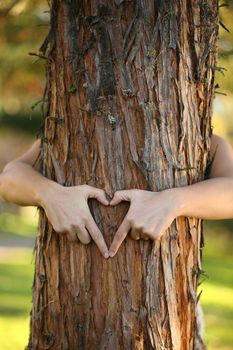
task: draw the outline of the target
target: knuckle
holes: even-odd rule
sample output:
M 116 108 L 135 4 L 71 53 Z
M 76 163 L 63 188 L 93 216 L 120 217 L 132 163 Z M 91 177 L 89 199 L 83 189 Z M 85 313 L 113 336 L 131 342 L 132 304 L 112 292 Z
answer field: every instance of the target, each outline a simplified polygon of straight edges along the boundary
M 101 239 L 99 232 L 95 230 L 92 230 L 91 237 L 92 235 L 93 241 L 94 239 L 96 243 L 98 243 L 102 240 Z
M 90 237 L 86 237 L 79 240 L 85 245 L 87 245 L 91 242 L 91 238 Z
M 66 227 L 65 231 L 71 233 L 69 232 L 74 232 L 75 231 L 75 227 L 77 226 L 73 225 L 75 224 L 69 223 Z
M 121 241 L 122 237 L 124 234 L 125 233 L 121 230 L 117 230 L 119 231 L 115 234 L 115 244 L 120 241 Z
M 66 232 L 66 231 L 65 227 L 59 225 L 55 225 L 54 228 L 54 229 L 57 233 L 62 234 L 65 232 Z
M 76 217 L 72 225 L 74 228 L 78 227 L 79 229 L 82 225 L 82 223 L 84 215 L 78 215 L 80 216 Z
M 85 235 L 81 232 L 81 233 L 77 235 L 78 237 L 78 238 L 82 244 L 86 244 L 85 245 L 90 243 L 91 242 L 91 238 Z
M 95 242 L 101 246 L 101 248 L 103 244 L 102 243 L 101 237 L 98 232 L 95 232 L 94 235 Z

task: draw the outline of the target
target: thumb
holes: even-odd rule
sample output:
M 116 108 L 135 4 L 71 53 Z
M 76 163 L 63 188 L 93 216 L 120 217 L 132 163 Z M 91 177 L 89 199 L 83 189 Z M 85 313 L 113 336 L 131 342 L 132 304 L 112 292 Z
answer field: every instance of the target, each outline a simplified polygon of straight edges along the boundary
M 118 204 L 123 201 L 131 201 L 131 190 L 120 190 L 115 192 L 113 197 L 111 201 L 110 200 L 110 205 L 113 206 L 117 205 Z
M 89 198 L 94 198 L 98 200 L 98 201 L 104 205 L 108 206 L 109 204 L 109 202 L 107 198 L 106 197 L 105 191 L 101 189 L 95 188 L 93 187 L 88 195 Z

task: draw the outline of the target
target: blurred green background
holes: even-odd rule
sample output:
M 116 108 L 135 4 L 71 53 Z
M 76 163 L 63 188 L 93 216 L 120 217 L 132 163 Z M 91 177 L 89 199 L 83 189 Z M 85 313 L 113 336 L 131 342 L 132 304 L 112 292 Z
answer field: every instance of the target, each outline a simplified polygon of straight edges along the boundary
M 41 102 L 45 82 L 44 65 L 44 60 L 28 53 L 37 53 L 48 30 L 49 17 L 47 0 L 10 0 L 0 2 L 0 155 L 0 171 L 8 161 L 22 154 L 33 142 L 41 122 Z M 19 207 L 0 202 L 1 213 L 0 218 L 0 350 L 22 350 L 27 343 L 29 331 L 29 314 L 31 306 L 31 289 L 33 277 L 33 251 L 37 222 L 37 215 L 36 208 L 30 207 Z M 205 274 L 199 290 L 203 290 L 201 299 L 205 314 L 206 328 L 206 339 L 209 350 L 228 350 L 233 349 L 233 268 L 232 253 L 233 249 L 233 220 L 228 220 L 205 222 L 205 245 L 203 263 Z M 220 26 L 219 55 L 218 67 L 216 69 L 216 90 L 213 121 L 214 132 L 228 139 L 233 147 L 233 33 L 233 5 L 231 1 L 224 1 L 224 5 L 220 9 L 221 21 L 229 31 Z

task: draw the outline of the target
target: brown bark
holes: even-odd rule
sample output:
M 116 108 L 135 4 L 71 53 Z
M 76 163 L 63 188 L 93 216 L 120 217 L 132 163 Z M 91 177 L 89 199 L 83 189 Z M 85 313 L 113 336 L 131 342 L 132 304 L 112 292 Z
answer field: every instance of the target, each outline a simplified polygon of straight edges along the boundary
M 218 0 L 124 1 L 119 0 L 103 2 L 97 0 L 85 1 L 77 0 L 63 1 L 53 0 L 51 7 L 51 30 L 41 49 L 48 54 L 47 67 L 47 84 L 48 110 L 45 116 L 44 133 L 42 138 L 43 174 L 66 186 L 78 185 L 86 183 L 104 189 L 111 196 L 117 189 L 138 188 L 159 191 L 168 188 L 188 185 L 205 179 L 211 132 L 211 120 L 218 31 Z M 36 250 L 36 257 L 30 339 L 28 349 L 79 349 L 83 350 L 122 349 L 146 350 L 155 349 L 190 350 L 194 348 L 194 340 L 197 298 L 197 281 L 201 271 L 202 225 L 201 220 L 190 218 L 177 218 L 160 241 L 134 241 L 127 237 L 115 258 L 104 260 L 93 241 L 90 245 L 72 244 L 65 237 L 55 233 L 41 209 Z M 127 204 L 122 204 L 115 208 L 106 208 L 93 201 L 89 204 L 109 247 L 115 232 L 127 210 Z

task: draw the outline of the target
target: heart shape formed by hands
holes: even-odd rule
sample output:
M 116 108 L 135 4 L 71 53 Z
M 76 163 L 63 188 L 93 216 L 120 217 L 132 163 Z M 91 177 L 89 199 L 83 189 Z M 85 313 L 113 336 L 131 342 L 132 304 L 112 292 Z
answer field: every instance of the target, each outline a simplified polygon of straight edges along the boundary
M 88 244 L 92 238 L 105 258 L 113 257 L 117 252 L 121 244 L 130 231 L 132 239 L 159 239 L 170 224 L 177 215 L 177 206 L 176 197 L 171 190 L 167 190 L 159 192 L 146 191 L 138 189 L 122 190 L 116 192 L 110 202 L 107 199 L 104 190 L 87 185 L 65 187 L 54 182 L 53 185 L 44 197 L 43 206 L 47 216 L 55 231 L 59 233 L 66 233 L 69 240 L 74 242 L 79 241 L 84 244 Z M 130 202 L 130 206 L 128 211 L 116 233 L 109 249 L 91 213 L 88 203 L 88 198 L 93 198 L 97 200 L 102 204 L 106 206 L 115 206 L 124 201 Z

